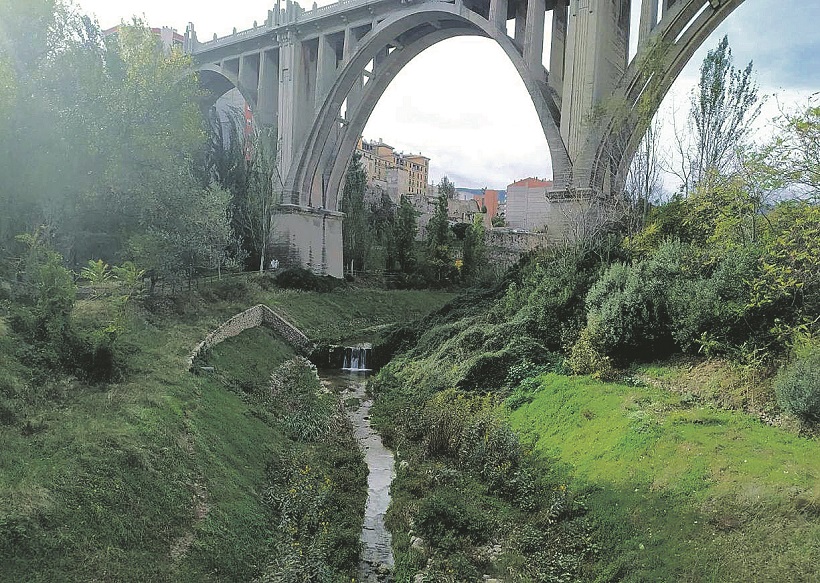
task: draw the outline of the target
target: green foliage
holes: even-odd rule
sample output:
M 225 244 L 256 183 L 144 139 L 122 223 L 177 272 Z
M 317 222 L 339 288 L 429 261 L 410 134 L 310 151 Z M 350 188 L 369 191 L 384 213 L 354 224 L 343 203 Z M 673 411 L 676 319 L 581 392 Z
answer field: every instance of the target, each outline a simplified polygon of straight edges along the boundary
M 15 24 L 16 32 L 0 50 L 0 63 L 10 61 L 27 73 L 14 78 L 15 91 L 1 92 L 12 100 L 3 116 L 4 140 L 0 141 L 0 172 L 7 178 L 0 187 L 0 203 L 5 211 L 0 221 L 0 242 L 6 246 L 13 235 L 34 225 L 47 225 L 51 246 L 87 269 L 85 276 L 105 279 L 104 265 L 130 259 L 151 272 L 154 278 L 195 272 L 222 264 L 228 244 L 227 197 L 217 188 L 210 188 L 201 168 L 205 134 L 198 104 L 199 90 L 195 78 L 190 74 L 190 60 L 178 51 L 164 52 L 156 36 L 139 21 L 119 27 L 118 34 L 103 38 L 98 26 L 67 1 L 34 0 L 24 6 L 6 2 L 0 5 L 0 20 Z M 85 263 L 92 258 L 102 261 L 98 266 Z
M 820 424 L 820 343 L 807 341 L 795 351 L 794 359 L 783 367 L 778 373 L 774 381 L 774 387 L 779 403 L 783 409 L 795 415 L 807 424 Z
M 696 145 L 691 157 L 693 175 L 692 185 L 706 185 L 712 176 L 728 173 L 735 161 L 736 150 L 743 144 L 752 129 L 752 124 L 760 112 L 760 104 L 751 61 L 743 70 L 734 68 L 732 53 L 728 43 L 728 37 L 724 36 L 716 48 L 709 51 L 701 66 L 699 83 L 691 98 L 690 118 L 695 132 Z
M 321 385 L 315 365 L 303 357 L 295 357 L 281 365 L 271 376 L 269 394 L 265 396 L 264 402 L 274 409 L 285 432 L 293 439 L 308 442 L 319 441 L 326 437 L 331 431 L 336 420 L 334 416 L 333 400 L 328 396 L 320 395 Z
M 283 289 L 291 289 L 304 291 L 329 292 L 344 286 L 344 282 L 329 276 L 319 276 L 304 268 L 290 268 L 276 272 L 273 280 L 276 286 Z
M 426 260 L 429 265 L 433 275 L 432 280 L 441 281 L 450 278 L 453 269 L 452 260 L 452 243 L 453 235 L 450 229 L 448 219 L 448 201 L 454 196 L 455 188 L 452 182 L 445 175 L 438 186 L 438 194 L 434 211 L 426 227 L 427 231 L 426 241 L 427 253 Z
M 463 246 L 463 265 L 461 271 L 461 276 L 465 282 L 474 284 L 482 281 L 483 274 L 487 272 L 487 257 L 485 241 L 485 231 L 483 217 L 477 216 L 466 231 Z
M 108 281 L 114 276 L 109 265 L 100 259 L 96 260 L 89 260 L 86 266 L 81 271 L 80 276 L 91 284 L 100 284 Z
M 400 270 L 404 273 L 410 273 L 415 269 L 416 261 L 414 250 L 415 241 L 418 230 L 418 212 L 407 195 L 402 195 L 396 218 L 395 227 L 395 232 L 396 257 Z
M 425 539 L 429 540 L 432 545 L 446 552 L 456 550 L 465 543 L 470 544 L 479 544 L 487 540 L 493 528 L 492 517 L 485 514 L 465 500 L 461 494 L 450 489 L 439 489 L 424 498 L 419 507 L 416 520 L 420 532 Z
M 347 270 L 352 273 L 356 269 L 361 270 L 365 268 L 369 251 L 371 233 L 368 227 L 367 207 L 365 201 L 366 175 L 358 153 L 354 154 L 348 167 L 341 199 L 340 210 L 345 213 L 343 224 L 343 248 L 344 262 Z

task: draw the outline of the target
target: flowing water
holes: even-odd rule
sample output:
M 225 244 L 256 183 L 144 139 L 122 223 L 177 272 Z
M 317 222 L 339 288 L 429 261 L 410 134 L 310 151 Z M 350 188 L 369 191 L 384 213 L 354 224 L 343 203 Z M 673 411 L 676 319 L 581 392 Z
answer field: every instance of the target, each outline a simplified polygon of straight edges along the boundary
M 361 537 L 362 545 L 362 556 L 357 581 L 370 583 L 391 580 L 389 573 L 394 564 L 391 545 L 391 535 L 385 528 L 384 519 L 390 500 L 390 485 L 394 476 L 394 456 L 382 443 L 380 436 L 371 426 L 369 413 L 373 402 L 365 394 L 366 372 L 333 372 L 323 371 L 322 377 L 339 389 L 343 400 L 358 399 L 358 404 L 347 408 L 348 416 L 352 423 L 355 436 L 364 455 L 369 472 L 368 477 L 368 493 Z

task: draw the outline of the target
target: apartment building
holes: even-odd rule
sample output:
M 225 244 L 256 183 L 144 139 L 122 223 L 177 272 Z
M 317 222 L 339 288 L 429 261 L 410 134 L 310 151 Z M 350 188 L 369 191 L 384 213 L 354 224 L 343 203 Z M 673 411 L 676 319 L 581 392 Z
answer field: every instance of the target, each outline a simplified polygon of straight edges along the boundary
M 389 195 L 394 202 L 398 203 L 402 195 L 409 195 L 413 197 L 423 197 L 426 193 L 430 159 L 420 154 L 403 154 L 381 140 L 370 141 L 360 138 L 357 147 L 368 181 L 368 186 L 380 188 Z

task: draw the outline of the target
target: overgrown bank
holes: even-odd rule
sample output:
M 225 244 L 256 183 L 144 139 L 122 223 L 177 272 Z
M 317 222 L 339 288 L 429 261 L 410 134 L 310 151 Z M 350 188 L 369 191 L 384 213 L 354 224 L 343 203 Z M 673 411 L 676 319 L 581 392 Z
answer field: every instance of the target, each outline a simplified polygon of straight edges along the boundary
M 324 294 L 266 289 L 257 282 L 228 281 L 193 295 L 136 299 L 128 307 L 110 347 L 116 374 L 101 382 L 78 377 L 57 358 L 49 368 L 37 368 L 30 355 L 51 341 L 47 334 L 33 339 L 16 327 L 13 314 L 5 310 L 0 333 L 3 364 L 0 374 L 0 432 L 4 450 L 0 460 L 0 581 L 91 580 L 95 579 L 196 581 L 276 579 L 276 572 L 300 573 L 288 561 L 303 560 L 330 569 L 328 577 L 348 577 L 358 545 L 358 513 L 364 502 L 362 467 L 355 447 L 345 437 L 331 396 L 318 391 L 309 367 L 297 366 L 295 378 L 279 370 L 288 387 L 303 386 L 301 397 L 287 405 L 278 397 L 275 406 L 261 398 L 273 372 L 294 356 L 292 350 L 263 329 L 250 330 L 214 349 L 208 358 L 216 373 L 195 376 L 187 372 L 186 359 L 192 348 L 224 319 L 259 301 L 276 306 L 314 338 L 344 341 L 354 319 L 381 326 L 420 314 L 440 300 L 423 293 L 349 289 Z M 66 333 L 88 334 L 109 324 L 117 296 L 101 294 L 67 303 L 58 315 Z M 13 306 L 41 317 L 36 301 Z M 304 415 L 303 401 L 315 415 Z M 326 433 L 317 430 L 323 426 L 336 428 Z M 278 556 L 272 549 L 291 551 Z
M 372 382 L 375 421 L 401 457 L 390 516 L 399 580 L 411 580 L 420 574 L 430 580 L 477 581 L 485 575 L 513 581 L 810 580 L 817 575 L 820 473 L 812 413 L 817 394 L 815 280 L 780 293 L 769 302 L 755 303 L 748 280 L 737 280 L 737 256 L 705 254 L 699 244 L 668 240 L 641 259 L 631 259 L 628 243 L 601 239 L 596 247 L 552 253 L 522 263 L 499 288 L 461 297 L 421 323 L 395 331 L 384 344 L 398 353 Z M 784 385 L 802 398 L 799 408 L 784 400 Z M 746 272 L 763 277 L 761 263 L 744 263 Z M 677 359 L 649 366 L 641 361 L 677 354 Z

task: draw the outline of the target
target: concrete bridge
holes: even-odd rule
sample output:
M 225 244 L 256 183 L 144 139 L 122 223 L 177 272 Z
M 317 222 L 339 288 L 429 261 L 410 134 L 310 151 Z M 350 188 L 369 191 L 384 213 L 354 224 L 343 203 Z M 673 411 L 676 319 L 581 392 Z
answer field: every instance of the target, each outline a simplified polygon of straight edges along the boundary
M 192 23 L 185 34 L 185 50 L 194 58 L 203 86 L 214 100 L 236 86 L 250 105 L 257 124 L 275 128 L 281 206 L 274 226 L 281 239 L 278 254 L 315 271 L 340 277 L 342 273 L 341 213 L 337 210 L 345 171 L 357 141 L 380 97 L 401 69 L 425 49 L 445 39 L 469 35 L 490 38 L 500 45 L 519 73 L 531 97 L 551 153 L 554 189 L 566 196 L 605 196 L 618 189 L 648 124 L 670 86 L 701 43 L 744 0 L 641 0 L 640 29 L 630 32 L 631 0 L 345 0 L 306 11 L 295 2 L 279 0 L 261 24 L 225 37 L 200 43 Z M 546 27 L 551 27 L 548 70 L 542 63 Z M 637 34 L 638 52 L 630 61 L 628 57 L 630 34 Z M 508 35 L 508 21 L 513 21 L 513 36 Z

